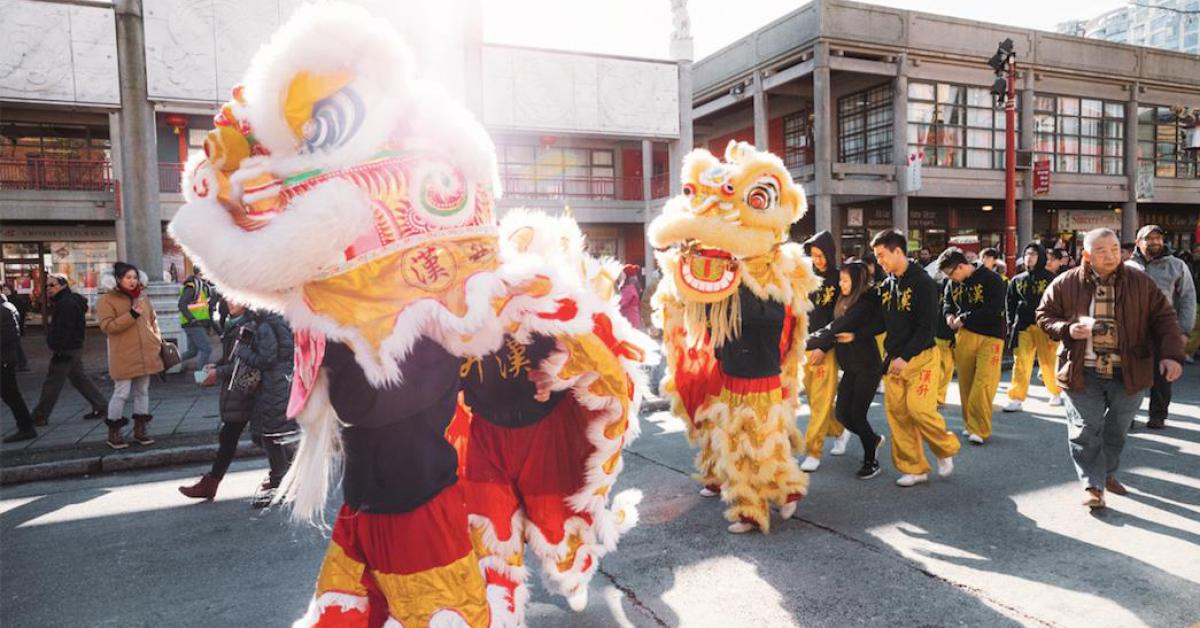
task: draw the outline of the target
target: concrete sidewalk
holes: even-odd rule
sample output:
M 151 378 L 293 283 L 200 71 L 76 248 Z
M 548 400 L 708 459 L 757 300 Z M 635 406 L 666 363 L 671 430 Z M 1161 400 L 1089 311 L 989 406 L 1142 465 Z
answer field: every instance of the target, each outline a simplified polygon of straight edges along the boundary
M 84 398 L 67 382 L 46 427 L 37 427 L 38 437 L 32 440 L 0 445 L 0 470 L 5 476 L 0 482 L 23 481 L 13 479 L 13 470 L 19 467 L 73 461 L 82 468 L 100 469 L 102 459 L 125 460 L 142 453 L 198 447 L 215 448 L 217 430 L 219 426 L 218 391 L 215 387 L 201 387 L 195 384 L 190 371 L 165 376 L 165 381 L 152 376 L 150 390 L 150 412 L 154 417 L 148 429 L 157 442 L 149 446 L 131 445 L 127 449 L 115 451 L 105 446 L 106 429 L 103 421 L 82 419 L 91 410 Z M 29 371 L 18 372 L 18 385 L 31 412 L 38 401 L 51 354 L 41 328 L 29 327 L 22 343 L 29 361 Z M 107 373 L 106 337 L 96 327 L 87 330 L 84 352 L 84 368 L 106 397 L 112 393 L 113 383 Z M 0 428 L 5 436 L 17 430 L 14 416 L 6 405 L 0 405 Z M 210 336 L 214 361 L 220 356 L 220 344 L 215 336 Z M 127 405 L 125 415 L 129 417 L 133 409 Z M 162 456 L 154 455 L 157 460 L 162 464 Z

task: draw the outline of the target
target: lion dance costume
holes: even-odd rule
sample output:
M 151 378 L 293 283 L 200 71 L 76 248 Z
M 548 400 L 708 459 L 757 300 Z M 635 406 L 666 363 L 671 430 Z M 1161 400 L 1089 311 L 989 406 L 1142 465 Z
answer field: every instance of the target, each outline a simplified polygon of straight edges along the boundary
M 798 403 L 799 374 L 807 330 L 808 294 L 821 284 L 799 244 L 788 242 L 790 225 L 802 217 L 807 209 L 803 193 L 776 155 L 756 151 L 750 144 L 730 142 L 723 163 L 704 149 L 692 152 L 683 163 L 682 194 L 670 200 L 648 229 L 663 275 L 654 298 L 656 322 L 664 331 L 664 354 L 668 362 L 662 388 L 672 401 L 673 412 L 686 420 L 690 442 L 698 448 L 696 477 L 707 496 L 719 492 L 726 504 L 732 532 L 769 531 L 771 504 L 778 506 L 784 518 L 790 517 L 809 482 L 792 455 L 802 444 L 795 422 Z
M 523 624 L 527 590 L 526 545 L 538 559 L 546 586 L 581 609 L 600 559 L 636 521 L 637 491 L 612 495 L 624 445 L 636 436 L 640 364 L 651 355 L 650 341 L 617 315 L 612 296 L 618 267 L 585 256 L 581 233 L 572 220 L 515 211 L 499 226 L 494 216 L 497 171 L 492 143 L 474 118 L 437 91 L 408 77 L 409 62 L 395 33 L 354 6 L 321 5 L 302 8 L 253 59 L 244 83 L 216 118 L 202 154 L 188 163 L 185 204 L 170 227 L 173 235 L 233 300 L 282 311 L 296 331 L 296 369 L 289 412 L 304 428 L 299 450 L 280 491 L 299 519 L 320 518 L 334 469 L 340 466 L 343 498 L 304 626 L 506 626 Z

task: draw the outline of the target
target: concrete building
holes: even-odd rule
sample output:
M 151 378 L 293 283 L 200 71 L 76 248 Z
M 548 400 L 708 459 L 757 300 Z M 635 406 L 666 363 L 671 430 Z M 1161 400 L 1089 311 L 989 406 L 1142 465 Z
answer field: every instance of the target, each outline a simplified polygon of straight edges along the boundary
M 1014 41 L 1018 65 L 1018 163 L 1047 162 L 1052 173 L 1049 191 L 1036 196 L 1029 170 L 1018 171 L 1018 241 L 1023 244 L 1035 235 L 1071 248 L 1079 232 L 1102 225 L 1118 228 L 1130 240 L 1137 225 L 1154 222 L 1169 228 L 1176 246 L 1190 246 L 1200 215 L 1200 156 L 1189 148 L 1196 119 L 1190 109 L 1200 108 L 1200 57 L 840 0 L 817 0 L 763 27 L 692 66 L 695 144 L 719 152 L 731 138 L 749 141 L 782 155 L 810 196 L 811 214 L 796 228 L 796 237 L 827 228 L 836 234 L 844 255 L 861 253 L 871 233 L 893 225 L 908 232 L 911 244 L 940 250 L 956 235 L 988 247 L 1001 244 L 1004 226 L 1004 112 L 994 109 L 990 88 L 996 77 L 986 63 L 1006 37 Z
M 1056 31 L 1065 34 L 1133 45 L 1161 48 L 1200 55 L 1200 0 L 1160 0 L 1153 3 L 1134 4 L 1110 11 L 1091 19 L 1072 20 L 1058 25 Z
M 129 260 L 167 280 L 182 280 L 191 266 L 163 230 L 182 202 L 180 172 L 189 152 L 200 149 L 214 115 L 244 71 L 253 53 L 301 1 L 277 0 L 232 5 L 218 0 L 166 0 L 72 1 L 0 0 L 0 133 L 0 281 L 31 299 L 35 314 L 42 309 L 46 272 L 66 272 L 80 291 L 94 298 L 99 278 L 116 259 Z M 418 77 L 438 81 L 477 112 L 497 143 L 505 194 L 499 207 L 534 206 L 557 212 L 568 206 L 583 225 L 594 251 L 641 265 L 646 259 L 643 231 L 651 199 L 666 197 L 669 147 L 680 135 L 678 68 L 673 62 L 534 50 L 483 44 L 478 0 L 440 4 L 358 0 L 397 27 L 412 49 Z

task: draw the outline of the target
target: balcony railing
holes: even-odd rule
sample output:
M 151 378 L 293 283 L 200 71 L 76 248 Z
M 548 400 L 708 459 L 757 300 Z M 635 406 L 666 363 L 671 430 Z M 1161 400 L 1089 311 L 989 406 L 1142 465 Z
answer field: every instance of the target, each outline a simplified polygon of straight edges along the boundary
M 577 199 L 643 201 L 643 177 L 540 178 L 509 175 L 503 179 L 503 189 L 505 197 L 528 199 Z M 659 175 L 651 178 L 651 199 L 662 198 L 669 195 L 669 176 Z
M 182 177 L 184 164 L 176 163 L 161 162 L 158 164 L 159 178 L 159 188 L 161 193 L 180 193 L 182 190 Z
M 9 190 L 59 190 L 82 191 L 112 191 L 114 187 L 111 164 L 104 160 L 11 159 L 0 159 L 0 189 Z

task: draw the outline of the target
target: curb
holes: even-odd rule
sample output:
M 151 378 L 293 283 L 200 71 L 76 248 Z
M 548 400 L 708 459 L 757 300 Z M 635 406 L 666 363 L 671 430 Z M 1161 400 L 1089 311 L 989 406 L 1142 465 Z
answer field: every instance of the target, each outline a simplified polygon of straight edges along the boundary
M 218 444 L 200 445 L 176 447 L 136 452 L 118 452 L 95 456 L 16 466 L 0 469 L 0 486 L 4 486 L 22 483 L 111 472 L 161 467 L 181 464 L 212 461 L 218 449 Z M 263 451 L 248 441 L 239 442 L 235 458 L 256 457 L 265 455 Z

